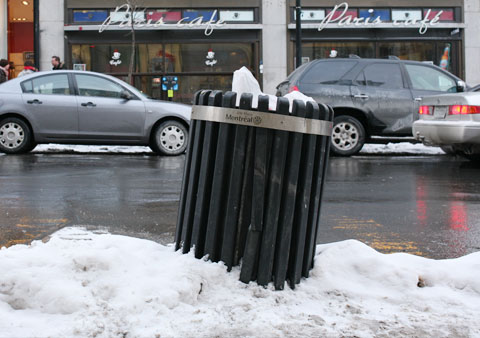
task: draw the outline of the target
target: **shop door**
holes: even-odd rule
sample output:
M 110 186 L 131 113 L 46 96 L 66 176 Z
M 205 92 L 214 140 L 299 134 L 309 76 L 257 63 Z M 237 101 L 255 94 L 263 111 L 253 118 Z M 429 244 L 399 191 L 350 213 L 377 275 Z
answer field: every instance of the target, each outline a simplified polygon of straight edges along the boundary
M 397 63 L 375 63 L 367 66 L 364 69 L 358 76 L 351 88 L 351 94 L 355 107 L 367 113 L 373 123 L 372 127 L 378 130 L 382 130 L 382 134 L 389 135 L 411 135 L 411 130 L 413 119 L 414 106 L 411 93 L 403 79 L 401 68 Z

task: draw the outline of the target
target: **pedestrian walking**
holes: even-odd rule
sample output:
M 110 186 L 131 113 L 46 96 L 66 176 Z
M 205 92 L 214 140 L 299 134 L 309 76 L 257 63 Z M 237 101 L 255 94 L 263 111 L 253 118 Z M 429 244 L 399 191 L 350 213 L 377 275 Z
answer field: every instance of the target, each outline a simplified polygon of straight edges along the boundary
M 34 66 L 33 62 L 28 60 L 24 62 L 24 69 L 19 73 L 17 77 L 21 77 L 32 73 L 36 72 L 37 70 Z
M 58 56 L 52 56 L 52 58 L 51 62 L 53 67 L 52 70 L 62 70 L 66 69 L 66 67 L 64 63 L 62 62 Z
M 9 77 L 9 70 L 10 66 L 9 61 L 5 59 L 1 59 L 0 62 L 0 83 L 4 83 L 4 82 L 8 81 Z

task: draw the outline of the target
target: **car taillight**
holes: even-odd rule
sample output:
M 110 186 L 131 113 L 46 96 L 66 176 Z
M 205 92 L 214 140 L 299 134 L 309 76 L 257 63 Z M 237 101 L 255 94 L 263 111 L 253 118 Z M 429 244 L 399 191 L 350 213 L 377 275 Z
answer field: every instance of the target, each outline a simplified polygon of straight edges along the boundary
M 299 89 L 295 84 L 293 87 L 292 85 L 289 89 L 289 93 L 293 92 L 294 91 L 299 91 Z
M 431 106 L 420 106 L 419 109 L 419 114 L 422 115 L 432 115 L 433 113 L 433 107 Z
M 449 110 L 448 114 L 451 115 L 457 115 L 476 114 L 480 114 L 480 106 L 460 105 L 451 105 L 453 106 L 449 106 Z

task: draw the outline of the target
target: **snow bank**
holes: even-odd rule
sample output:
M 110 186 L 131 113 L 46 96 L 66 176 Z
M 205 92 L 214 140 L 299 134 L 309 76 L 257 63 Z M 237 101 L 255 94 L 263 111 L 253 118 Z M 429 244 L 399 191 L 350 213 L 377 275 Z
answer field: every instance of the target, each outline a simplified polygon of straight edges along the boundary
M 134 146 L 96 146 L 74 145 L 50 144 L 43 144 L 38 146 L 32 151 L 35 153 L 53 153 L 57 152 L 86 153 L 115 153 L 138 154 L 153 154 L 152 150 L 148 147 Z M 428 155 L 442 155 L 446 154 L 438 147 L 428 147 L 421 144 L 414 144 L 407 142 L 403 142 L 399 143 L 377 144 L 366 144 L 361 151 L 360 154 L 374 154 L 393 155 L 397 154 Z
M 214 337 L 336 337 L 345 336 L 368 337 L 449 337 L 480 337 L 480 252 L 456 259 L 436 261 L 406 254 L 383 255 L 356 240 L 317 246 L 316 267 L 308 280 L 304 280 L 295 290 L 274 291 L 272 286 L 264 288 L 253 283 L 246 285 L 238 281 L 239 268 L 228 274 L 224 265 L 198 260 L 191 255 L 182 255 L 154 242 L 104 233 L 91 233 L 79 228 L 66 228 L 54 234 L 48 243 L 37 241 L 30 246 L 18 245 L 0 251 L 0 337 L 94 336 L 99 337 Z
M 52 144 L 41 144 L 36 146 L 32 152 L 53 152 L 51 153 L 60 152 L 87 153 L 148 153 L 153 153 L 152 148 L 141 146 L 98 146 L 76 145 Z
M 398 143 L 378 144 L 365 144 L 359 154 L 389 154 L 393 155 L 398 154 L 433 155 L 445 155 L 445 152 L 438 147 L 434 147 L 426 146 L 422 144 L 418 143 L 415 144 L 407 142 L 402 142 Z

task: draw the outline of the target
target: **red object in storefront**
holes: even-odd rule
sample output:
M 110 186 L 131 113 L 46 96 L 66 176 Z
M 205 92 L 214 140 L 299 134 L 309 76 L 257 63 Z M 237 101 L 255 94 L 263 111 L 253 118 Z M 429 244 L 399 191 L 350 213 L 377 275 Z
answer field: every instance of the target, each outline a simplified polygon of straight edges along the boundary
M 34 47 L 34 40 L 33 35 L 34 27 L 33 23 L 9 23 L 9 53 L 22 53 L 26 51 L 33 51 Z
M 439 17 L 440 21 L 455 21 L 454 17 L 454 13 L 453 9 L 444 9 L 440 15 Z M 441 10 L 430 10 L 430 13 L 427 18 L 428 10 L 429 9 L 425 9 L 423 14 L 427 20 L 433 20 L 435 17 Z
M 177 22 L 182 19 L 180 11 L 170 11 L 172 12 L 164 11 L 150 11 L 152 12 L 147 12 L 147 16 L 146 17 L 147 21 L 152 19 L 152 22 L 156 22 L 162 19 L 164 23 L 171 22 Z

